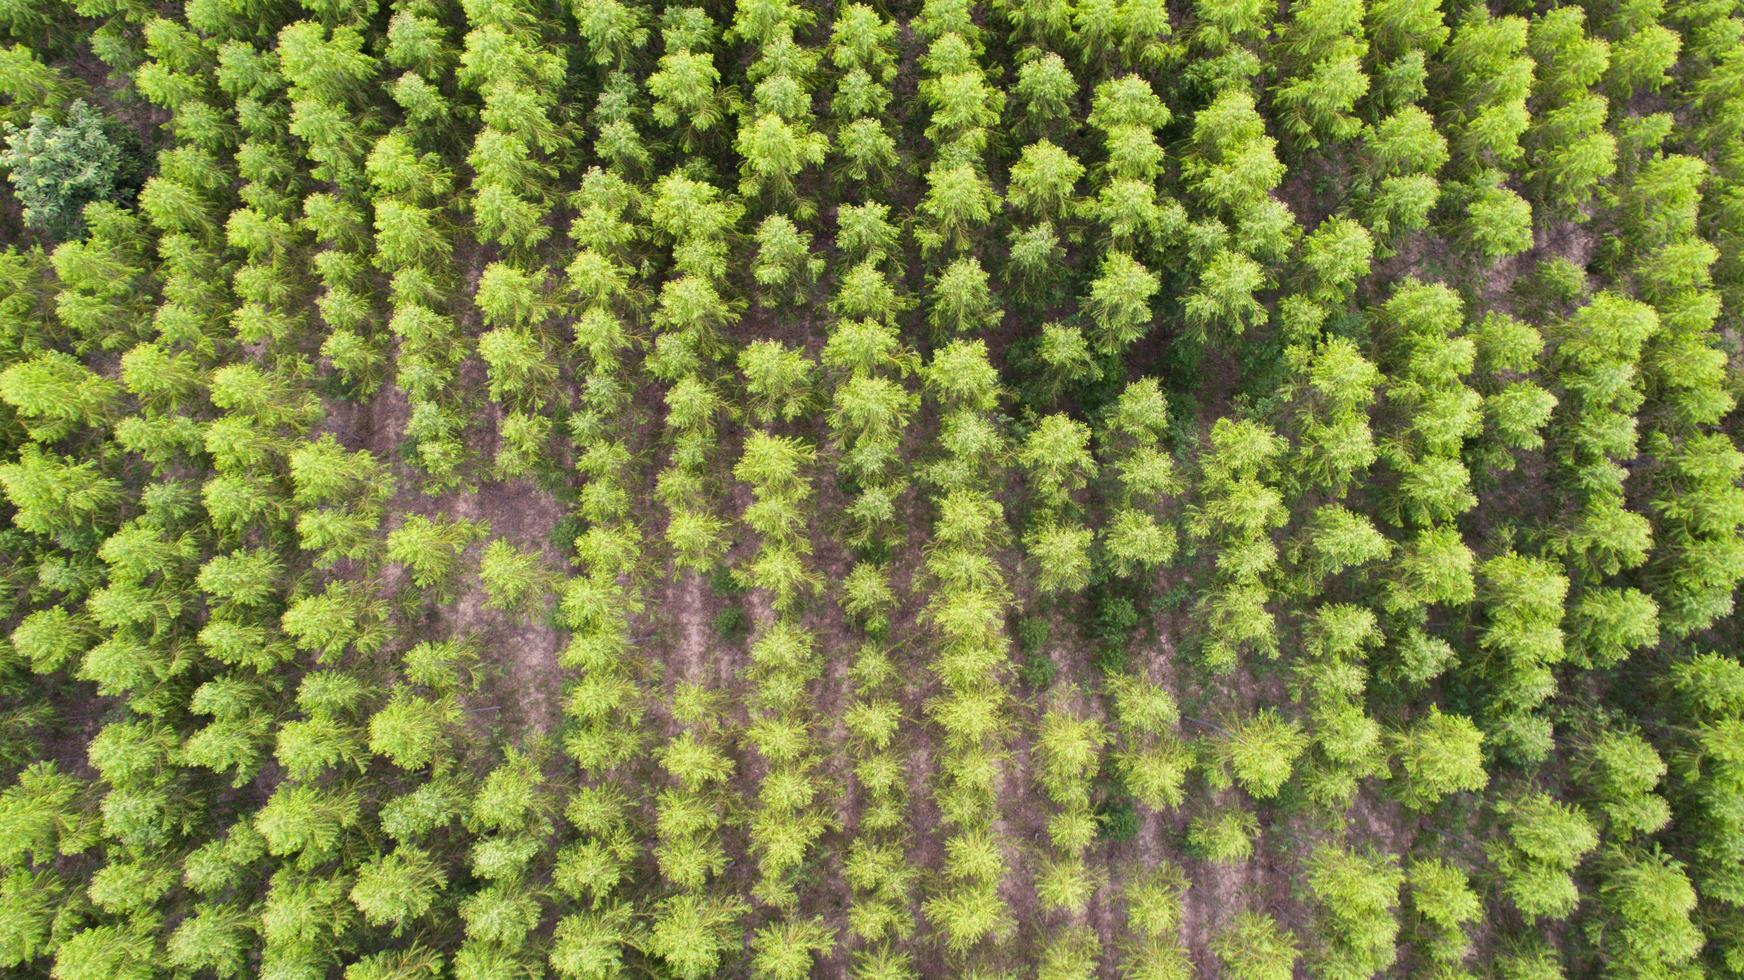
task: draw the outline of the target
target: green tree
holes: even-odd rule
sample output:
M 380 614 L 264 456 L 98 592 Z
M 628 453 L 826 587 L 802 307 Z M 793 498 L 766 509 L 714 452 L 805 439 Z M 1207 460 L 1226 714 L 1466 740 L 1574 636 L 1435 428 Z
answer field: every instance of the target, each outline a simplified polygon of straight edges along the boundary
M 1235 668 L 1243 651 L 1250 648 L 1268 656 L 1276 656 L 1275 619 L 1266 607 L 1271 597 L 1263 579 L 1276 563 L 1277 550 L 1270 533 L 1288 520 L 1281 493 L 1270 482 L 1276 479 L 1275 465 L 1286 444 L 1269 428 L 1249 420 L 1238 421 L 1225 417 L 1212 426 L 1210 451 L 1202 457 L 1202 501 L 1188 510 L 1188 530 L 1195 538 L 1215 540 L 1220 553 L 1214 582 L 1202 596 L 1199 607 L 1207 625 L 1202 654 L 1207 665 L 1220 673 Z
M 1518 16 L 1495 17 L 1487 9 L 1471 10 L 1460 18 L 1443 52 L 1436 88 L 1457 161 L 1468 171 L 1490 165 L 1512 166 L 1523 154 L 1519 140 L 1530 122 L 1526 102 L 1530 93 L 1534 64 L 1526 54 L 1528 23 Z
M 1054 52 L 1045 52 L 1019 63 L 1013 92 L 1019 102 L 1024 118 L 1029 125 L 1038 129 L 1067 117 L 1071 110 L 1071 101 L 1077 94 L 1078 86 L 1063 58 Z
M 1655 791 L 1667 772 L 1667 766 L 1650 742 L 1639 733 L 1626 729 L 1617 728 L 1605 730 L 1585 741 L 1575 772 L 1598 810 L 1605 818 L 1606 837 L 1622 841 L 1659 832 L 1671 821 L 1672 813 L 1667 801 Z
M 13 653 L 37 674 L 50 674 L 62 669 L 83 655 L 97 641 L 96 625 L 86 616 L 57 605 L 31 613 L 22 620 L 9 637 Z
M 362 653 L 374 652 L 387 638 L 384 605 L 356 584 L 343 581 L 331 581 L 320 594 L 304 595 L 291 602 L 281 618 L 281 628 L 303 649 L 316 652 L 320 660 L 335 658 L 346 648 L 354 645 Z
M 1204 336 L 1241 337 L 1249 328 L 1263 325 L 1270 314 L 1255 294 L 1268 286 L 1264 268 L 1251 257 L 1225 248 L 1218 252 L 1203 268 L 1196 287 L 1183 298 L 1183 306 L 1188 324 Z
M 490 397 L 509 406 L 535 412 L 544 405 L 558 376 L 557 367 L 537 332 L 527 328 L 506 327 L 491 330 L 478 338 L 478 354 L 487 366 Z
M 1399 549 L 1391 580 L 1386 583 L 1383 604 L 1389 611 L 1398 614 L 1412 613 L 1434 604 L 1457 606 L 1471 602 L 1476 593 L 1474 570 L 1475 557 L 1455 526 L 1442 526 L 1419 531 Z
M 368 728 L 370 750 L 402 769 L 418 770 L 438 761 L 447 749 L 446 730 L 461 720 L 461 714 L 451 700 L 436 700 L 409 693 L 402 687 L 371 717 Z
M 731 99 L 720 89 L 720 75 L 709 52 L 693 50 L 693 39 L 676 37 L 679 32 L 669 25 L 666 29 L 667 51 L 661 57 L 656 71 L 647 78 L 647 90 L 653 98 L 652 117 L 661 125 L 669 127 L 681 126 L 688 133 L 706 133 L 724 120 Z M 711 24 L 705 37 L 696 39 L 706 43 L 713 30 Z
M 758 340 L 740 349 L 738 357 L 739 367 L 746 380 L 745 389 L 752 399 L 753 410 L 758 418 L 766 423 L 776 420 L 791 421 L 809 409 L 813 393 L 813 379 L 816 365 L 803 350 L 772 340 Z
M 130 925 L 95 925 L 73 932 L 60 942 L 55 952 L 53 975 L 66 980 L 97 980 L 102 977 L 120 980 L 142 980 L 154 974 L 158 951 L 154 935 L 145 922 L 137 919 Z
M 43 453 L 36 444 L 27 444 L 21 452 L 16 462 L 0 465 L 0 487 L 14 507 L 13 523 L 19 529 L 47 536 L 53 536 L 89 527 L 115 510 L 123 502 L 119 482 L 102 474 L 94 461 L 73 462 L 70 458 Z
M 1037 568 L 1037 587 L 1044 593 L 1073 592 L 1089 585 L 1092 569 L 1091 547 L 1094 534 L 1089 528 L 1073 523 L 1045 523 L 1030 530 L 1024 537 L 1025 550 Z
M 1312 513 L 1291 550 L 1292 554 L 1301 564 L 1312 582 L 1384 559 L 1391 553 L 1390 545 L 1368 517 L 1336 504 L 1323 504 Z
M 58 855 L 75 856 L 97 844 L 103 830 L 89 786 L 76 777 L 60 771 L 55 762 L 34 762 L 21 770 L 13 783 L 0 792 L 0 831 L 0 857 L 8 868 L 23 869 L 26 864 L 44 866 L 51 864 Z
M 306 784 L 283 783 L 254 816 L 254 825 L 266 842 L 268 853 L 278 856 L 292 858 L 305 870 L 317 867 L 337 855 L 342 835 L 348 828 L 354 827 L 360 818 L 361 801 L 356 792 L 330 791 Z
M 544 270 L 524 271 L 506 262 L 492 262 L 480 275 L 474 298 L 486 327 L 523 327 L 535 324 L 542 318 L 546 304 L 545 294 L 547 286 Z
M 1585 36 L 1584 12 L 1574 8 L 1547 12 L 1533 21 L 1528 32 L 1528 49 L 1538 65 L 1533 80 L 1533 101 L 1538 115 L 1523 137 L 1536 197 L 1551 207 L 1569 213 L 1587 201 L 1599 183 L 1612 175 L 1616 168 L 1617 142 L 1603 127 L 1608 108 L 1607 99 L 1591 90 L 1607 73 L 1612 48 L 1605 40 Z
M 1064 219 L 1071 214 L 1076 202 L 1075 186 L 1085 173 L 1085 167 L 1071 154 L 1045 138 L 1025 147 L 1010 172 L 1007 200 L 1012 206 L 1037 219 Z
M 1735 585 L 1744 578 L 1744 540 L 1736 531 L 1744 522 L 1744 490 L 1737 485 L 1744 474 L 1744 456 L 1725 434 L 1711 433 L 1694 436 L 1675 446 L 1665 439 L 1650 447 L 1662 466 L 1660 488 L 1650 506 L 1657 519 L 1656 537 L 1661 543 L 1648 568 L 1664 631 L 1673 637 L 1685 637 L 1733 611 Z M 0 468 L 0 479 L 10 487 L 5 470 Z
M 570 6 L 580 32 L 597 64 L 623 67 L 629 62 L 631 55 L 643 48 L 650 36 L 646 23 L 647 11 L 643 8 L 616 0 L 576 0 Z
M 1501 800 L 1493 805 L 1504 834 L 1486 845 L 1486 852 L 1501 878 L 1501 890 L 1527 919 L 1566 918 L 1579 903 L 1579 893 L 1572 874 L 1584 857 L 1598 845 L 1597 833 L 1581 808 L 1558 801 L 1544 792 L 1536 792 L 1514 800 Z
M 1444 205 L 1455 215 L 1458 236 L 1472 253 L 1486 260 L 1496 260 L 1526 251 L 1533 245 L 1533 211 L 1528 201 L 1503 184 L 1503 173 L 1489 169 L 1468 182 L 1449 186 L 1444 193 Z
M 1531 712 L 1554 693 L 1555 680 L 1550 668 L 1564 658 L 1564 640 L 1561 625 L 1569 581 L 1555 562 L 1507 553 L 1488 560 L 1480 568 L 1480 594 L 1489 620 L 1479 634 L 1478 645 L 1488 655 L 1492 694 L 1480 721 L 1499 752 L 1518 759 L 1541 759 L 1550 749 L 1549 722 Z
M 249 929 L 252 919 L 244 910 L 227 905 L 201 903 L 195 912 L 180 923 L 165 944 L 165 951 L 170 962 L 179 969 L 211 971 L 216 977 L 242 976 L 253 940 Z
M 389 560 L 404 566 L 408 571 L 413 584 L 422 589 L 432 589 L 444 595 L 452 586 L 458 559 L 468 545 L 489 535 L 488 524 L 470 520 L 432 520 L 421 515 L 411 515 L 389 534 L 387 552 Z
M 601 909 L 573 913 L 560 919 L 554 931 L 550 959 L 551 966 L 560 976 L 571 977 L 608 976 L 621 968 L 625 949 L 633 937 L 629 906 L 619 903 Z
M 900 254 L 900 229 L 890 222 L 890 206 L 876 201 L 857 205 L 845 204 L 837 208 L 836 215 L 837 227 L 835 245 L 847 254 L 852 262 L 869 261 L 881 263 Z
M 361 865 L 349 894 L 353 903 L 371 925 L 390 927 L 395 935 L 399 935 L 428 913 L 447 883 L 446 872 L 428 853 L 418 847 L 401 847 Z
M 32 113 L 28 128 L 20 129 L 8 122 L 0 126 L 7 145 L 0 159 L 23 210 L 23 222 L 59 241 L 80 236 L 84 229 L 82 212 L 87 202 L 119 200 L 135 189 L 142 172 L 130 139 L 119 125 L 81 99 L 66 107 L 64 120 L 45 113 Z
M 896 141 L 881 123 L 871 118 L 860 118 L 841 126 L 834 147 L 845 164 L 841 174 L 849 180 L 862 182 L 875 187 L 887 184 L 890 173 L 901 163 Z
M 1055 413 L 1042 418 L 1030 432 L 1017 452 L 1017 459 L 1029 475 L 1031 488 L 1039 508 L 1046 512 L 1058 511 L 1070 505 L 1072 496 L 1085 487 L 1096 472 L 1096 464 L 1090 452 L 1091 431 L 1088 426 L 1062 413 Z
M 1744 665 L 1734 658 L 1713 653 L 1705 653 L 1685 658 L 1672 666 L 1670 682 L 1675 702 L 1687 720 L 1687 731 L 1673 743 L 1680 756 L 1673 759 L 1671 793 L 1677 825 L 1691 843 L 1687 853 L 1701 895 L 1728 902 L 1744 885 L 1739 876 L 1737 858 L 1744 850 L 1744 828 L 1735 816 L 1735 803 L 1744 793 L 1744 781 L 1733 761 L 1734 734 L 1744 716 Z
M 1588 921 L 1588 934 L 1603 953 L 1607 968 L 1622 977 L 1642 978 L 1649 977 L 1691 978 L 1706 975 L 1696 960 L 1706 941 L 1702 930 L 1691 918 L 1697 907 L 1697 892 L 1684 872 L 1684 866 L 1655 847 L 1651 849 L 1620 849 L 1606 854 L 1598 894 L 1599 914 Z
M 974 256 L 961 256 L 942 269 L 932 281 L 929 298 L 928 322 L 937 336 L 944 337 L 991 330 L 997 326 L 1005 312 L 996 304 L 987 273 Z
M 1267 914 L 1245 909 L 1236 914 L 1212 940 L 1211 946 L 1227 976 L 1233 980 L 1288 980 L 1293 974 L 1298 952 L 1295 937 Z
M 68 436 L 84 427 L 102 424 L 114 412 L 119 394 L 118 385 L 91 371 L 73 357 L 57 351 L 45 351 L 27 360 L 14 363 L 0 373 L 0 400 L 13 407 L 25 421 L 31 438 L 39 442 L 52 443 Z
M 1302 242 L 1301 262 L 1305 269 L 1309 294 L 1319 301 L 1331 304 L 1342 304 L 1369 273 L 1375 249 L 1372 237 L 1367 229 L 1351 218 L 1339 216 L 1322 221 Z
M 757 253 L 753 269 L 754 278 L 769 298 L 766 302 L 801 302 L 824 269 L 824 258 L 813 253 L 811 233 L 799 229 L 787 215 L 774 214 L 764 219 L 756 231 Z
M 1309 354 L 1304 372 L 1307 384 L 1301 400 L 1297 456 L 1301 475 L 1312 485 L 1329 487 L 1334 493 L 1342 493 L 1355 476 L 1366 471 L 1379 456 L 1366 416 L 1381 381 L 1380 371 L 1345 338 L 1330 338 Z
M 479 574 L 487 595 L 487 605 L 524 615 L 556 592 L 561 576 L 548 566 L 540 552 L 533 549 L 521 549 L 501 538 L 491 540 L 480 555 Z
M 1568 611 L 1567 644 L 1571 660 L 1584 667 L 1607 669 L 1623 663 L 1634 650 L 1648 648 L 1656 644 L 1660 635 L 1658 606 L 1649 595 L 1632 588 L 1592 587 L 1583 590 L 1572 602 Z
M 922 373 L 927 387 L 937 393 L 941 401 L 950 406 L 989 412 L 996 404 L 1000 393 L 997 370 L 989 363 L 985 341 L 977 339 L 954 341 L 936 351 Z
M 1419 106 L 1405 106 L 1376 123 L 1365 135 L 1365 142 L 1372 156 L 1372 186 L 1361 209 L 1366 224 L 1382 243 L 1394 240 L 1399 234 L 1428 227 L 1430 215 L 1440 199 L 1441 189 L 1435 176 L 1450 157 L 1446 139 L 1436 129 L 1432 117 Z M 1420 54 L 1413 67 L 1422 70 Z
M 649 951 L 659 957 L 681 977 L 699 978 L 713 974 L 728 954 L 739 948 L 737 924 L 749 908 L 736 899 L 679 894 L 660 902 L 654 909 L 654 921 L 648 937 Z
M 1421 955 L 1435 963 L 1455 966 L 1465 958 L 1472 946 L 1466 931 L 1482 919 L 1483 904 L 1477 893 L 1472 890 L 1466 876 L 1460 869 L 1437 858 L 1413 860 L 1407 870 L 1411 913 L 1409 933 Z
M 1368 92 L 1370 83 L 1362 65 L 1369 48 L 1363 34 L 1363 6 L 1343 0 L 1321 0 L 1294 7 L 1289 21 L 1281 27 L 1274 49 L 1283 78 L 1275 91 L 1275 102 L 1282 111 L 1282 126 L 1301 147 L 1312 149 L 1324 138 L 1337 141 L 1350 140 L 1361 131 L 1361 124 L 1352 111 Z
M 1231 87 L 1221 91 L 1211 103 L 1195 115 L 1190 144 L 1182 162 L 1182 175 L 1189 189 L 1204 205 L 1220 214 L 1238 217 L 1259 206 L 1268 193 L 1281 182 L 1286 168 L 1275 157 L 1276 141 L 1266 134 L 1265 122 L 1256 107 L 1253 95 L 1244 87 Z
M 1290 776 L 1294 763 L 1308 746 L 1308 740 L 1298 723 L 1285 719 L 1274 710 L 1267 707 L 1234 726 L 1227 737 L 1217 743 L 1218 762 L 1256 799 L 1268 799 L 1276 796 Z
M 1098 277 L 1092 282 L 1089 293 L 1082 299 L 1082 307 L 1094 324 L 1093 339 L 1099 352 L 1105 354 L 1119 353 L 1143 336 L 1152 319 L 1151 301 L 1160 288 L 1159 278 L 1134 258 L 1122 251 L 1111 251 L 1103 260 Z
M 1372 976 L 1391 967 L 1397 956 L 1397 940 L 1400 927 L 1397 912 L 1405 876 L 1392 854 L 1354 853 L 1336 845 L 1322 843 L 1308 856 L 1307 881 L 1322 914 L 1322 947 L 1314 957 L 1321 975 L 1355 977 Z
M 1478 792 L 1488 783 L 1482 751 L 1483 735 L 1470 720 L 1458 714 L 1444 714 L 1433 704 L 1426 715 L 1393 736 L 1392 743 L 1399 767 L 1396 786 L 1402 802 L 1414 809 L 1426 809 L 1435 805 L 1448 795 L 1457 792 Z

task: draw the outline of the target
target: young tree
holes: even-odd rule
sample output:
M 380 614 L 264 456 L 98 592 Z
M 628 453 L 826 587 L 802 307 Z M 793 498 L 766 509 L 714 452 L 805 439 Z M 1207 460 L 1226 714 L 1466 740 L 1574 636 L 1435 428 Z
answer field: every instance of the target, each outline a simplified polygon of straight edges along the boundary
M 681 977 L 698 978 L 710 975 L 718 969 L 725 956 L 739 947 L 736 925 L 749 908 L 737 899 L 719 898 L 689 894 L 680 894 L 664 900 L 655 907 L 653 925 L 648 938 L 650 952 L 659 957 Z
M 810 130 L 803 122 L 784 119 L 771 111 L 739 127 L 735 147 L 743 159 L 739 189 L 742 196 L 753 197 L 766 194 L 778 201 L 788 201 L 794 194 L 794 179 L 805 167 L 822 165 L 830 145 L 827 136 Z M 695 121 L 694 109 L 685 117 Z
M 1233 980 L 1287 980 L 1293 975 L 1298 952 L 1295 936 L 1265 913 L 1244 908 L 1212 939 L 1212 948 L 1227 976 Z
M 1138 261 L 1123 251 L 1111 251 L 1104 258 L 1097 278 L 1092 282 L 1089 293 L 1081 300 L 1081 306 L 1090 318 L 1093 327 L 1092 336 L 1098 352 L 1107 355 L 1120 353 L 1143 336 L 1153 317 L 1151 303 L 1160 286 L 1159 278 Z
M 757 255 L 752 272 L 759 286 L 765 291 L 767 304 L 801 302 L 824 270 L 824 258 L 813 253 L 811 234 L 798 228 L 787 215 L 772 214 L 759 225 L 756 235 Z
M 1432 963 L 1453 968 L 1464 960 L 1472 946 L 1466 930 L 1481 920 L 1484 906 L 1477 893 L 1472 890 L 1464 872 L 1439 858 L 1413 860 L 1407 870 L 1407 893 L 1410 902 L 1409 933 L 1420 955 Z
M 1357 136 L 1362 125 L 1352 111 L 1369 90 L 1369 80 L 1362 65 L 1369 48 L 1364 36 L 1362 5 L 1344 0 L 1319 0 L 1293 8 L 1290 20 L 1282 26 L 1272 50 L 1284 77 L 1275 90 L 1276 105 L 1282 109 L 1282 125 L 1302 149 L 1314 149 L 1323 138 L 1341 142 Z
M 932 279 L 927 320 L 937 337 L 945 337 L 993 330 L 1003 317 L 1004 311 L 996 304 L 987 273 L 974 256 L 961 256 L 950 263 Z
M 1487 655 L 1486 671 L 1492 693 L 1480 720 L 1498 753 L 1521 760 L 1541 760 L 1551 749 L 1550 721 L 1533 711 L 1555 692 L 1555 679 L 1550 669 L 1565 657 L 1561 624 L 1569 582 L 1558 566 L 1546 560 L 1509 553 L 1487 560 L 1480 568 L 1480 598 L 1484 602 L 1488 622 L 1479 634 L 1478 645 Z
M 433 589 L 438 594 L 446 594 L 452 587 L 458 559 L 467 546 L 488 536 L 488 524 L 469 520 L 434 520 L 418 515 L 411 515 L 388 535 L 387 555 L 389 560 L 404 566 L 408 571 L 414 585 L 421 589 Z
M 1697 893 L 1684 871 L 1684 866 L 1655 847 L 1651 849 L 1618 849 L 1606 853 L 1598 893 L 1598 914 L 1587 922 L 1588 935 L 1601 950 L 1608 969 L 1624 977 L 1695 978 L 1706 974 L 1696 959 L 1706 942 L 1702 929 L 1691 919 L 1697 908 Z
M 1298 723 L 1285 719 L 1273 709 L 1267 708 L 1234 726 L 1228 736 L 1218 741 L 1215 747 L 1218 780 L 1226 782 L 1230 774 L 1256 799 L 1268 799 L 1276 796 L 1290 776 L 1294 763 L 1308 746 L 1308 740 Z
M 1333 844 L 1321 844 L 1308 856 L 1307 883 L 1322 911 L 1322 946 L 1315 958 L 1318 970 L 1328 976 L 1372 976 L 1391 967 L 1397 956 L 1398 921 L 1397 912 L 1405 876 L 1393 854 L 1354 853 Z
M 1419 810 L 1431 808 L 1451 793 L 1481 791 L 1488 782 L 1482 751 L 1483 735 L 1469 719 L 1457 714 L 1444 714 L 1433 704 L 1427 713 L 1410 727 L 1396 732 L 1391 739 L 1398 763 L 1397 790 L 1406 806 Z
M 972 236 L 989 223 L 1000 206 L 1001 199 L 984 176 L 969 164 L 949 166 L 939 161 L 926 173 L 927 190 L 918 207 L 921 222 L 914 233 L 924 255 L 934 253 L 948 244 L 957 250 L 965 247 Z
M 1116 675 L 1109 682 L 1114 701 L 1118 745 L 1112 756 L 1127 788 L 1139 803 L 1156 810 L 1177 808 L 1185 801 L 1185 780 L 1194 761 L 1192 749 L 1179 737 L 1180 713 L 1171 695 L 1162 687 L 1130 675 Z
M 0 373 L 0 400 L 11 406 L 25 422 L 31 438 L 40 443 L 54 443 L 86 427 L 102 425 L 114 413 L 120 393 L 116 383 L 93 372 L 68 354 L 50 350 L 11 365 Z
M 1095 433 L 1107 476 L 1114 478 L 1116 489 L 1108 495 L 1115 508 L 1101 531 L 1103 546 L 1117 574 L 1127 575 L 1168 562 L 1174 556 L 1176 545 L 1174 525 L 1159 520 L 1161 500 L 1181 490 L 1171 457 L 1162 450 L 1162 441 L 1170 429 L 1167 401 L 1155 379 L 1145 378 L 1128 384 Z
M 1270 596 L 1263 577 L 1276 564 L 1277 550 L 1270 534 L 1288 520 L 1281 493 L 1273 485 L 1276 464 L 1285 442 L 1267 427 L 1249 420 L 1238 421 L 1225 417 L 1213 424 L 1210 451 L 1202 460 L 1202 502 L 1188 509 L 1188 530 L 1195 538 L 1215 540 L 1220 553 L 1215 580 L 1199 602 L 1207 625 L 1202 654 L 1208 666 L 1221 673 L 1235 669 L 1244 650 L 1253 649 L 1268 657 L 1276 655 L 1275 619 L 1266 606 Z
M 1540 790 L 1517 799 L 1497 801 L 1492 808 L 1501 822 L 1503 835 L 1486 845 L 1487 855 L 1501 877 L 1501 890 L 1528 920 L 1566 918 L 1579 903 L 1579 892 L 1571 874 L 1584 858 L 1599 842 L 1590 820 L 1579 807 L 1561 802 Z
M 353 903 L 371 925 L 390 927 L 396 936 L 428 913 L 447 882 L 447 877 L 441 866 L 427 852 L 415 847 L 400 847 L 363 865 L 349 894 Z
M 1025 147 L 1010 172 L 1007 200 L 1013 207 L 1038 220 L 1063 220 L 1070 216 L 1077 204 L 1076 185 L 1086 170 L 1072 154 L 1044 138 Z
M 828 957 L 835 947 L 835 935 L 819 916 L 808 920 L 789 920 L 761 928 L 754 933 L 751 940 L 753 952 L 752 965 L 758 975 L 783 980 L 801 980 L 812 975 L 815 958 Z
M 1254 850 L 1254 840 L 1259 834 L 1258 817 L 1244 807 L 1236 805 L 1221 808 L 1194 818 L 1189 824 L 1187 838 L 1188 845 L 1194 852 L 1205 860 L 1228 865 L 1238 865 L 1251 860 Z

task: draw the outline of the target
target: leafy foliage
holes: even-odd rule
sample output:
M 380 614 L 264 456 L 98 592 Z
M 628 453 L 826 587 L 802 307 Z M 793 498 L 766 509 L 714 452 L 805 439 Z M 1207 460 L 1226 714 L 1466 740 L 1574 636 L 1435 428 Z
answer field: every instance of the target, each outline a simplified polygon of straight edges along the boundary
M 0 972 L 65 977 L 923 976 L 1330 977 L 1728 977 L 1744 972 L 1744 688 L 1734 603 L 1744 564 L 1736 325 L 1744 296 L 1744 27 L 1724 2 L 1454 7 L 1427 1 L 1039 0 L 651 5 L 633 0 L 306 0 L 302 4 L 0 1 L 0 121 L 6 128 L 0 323 Z

